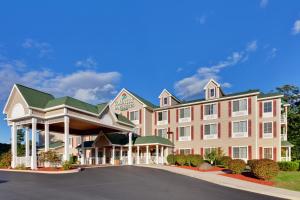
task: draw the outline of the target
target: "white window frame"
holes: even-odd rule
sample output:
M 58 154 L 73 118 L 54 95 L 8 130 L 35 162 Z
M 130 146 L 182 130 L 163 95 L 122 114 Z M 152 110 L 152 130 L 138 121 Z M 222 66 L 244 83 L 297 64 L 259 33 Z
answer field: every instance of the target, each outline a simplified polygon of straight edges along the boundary
M 179 123 L 184 123 L 191 122 L 191 115 L 192 115 L 191 111 L 191 107 L 182 107 L 184 108 L 179 108 L 178 111 L 179 112 L 178 115 L 179 121 L 178 119 Z M 181 110 L 183 110 L 184 109 L 189 109 L 190 115 L 190 117 L 188 117 L 180 118 L 180 114 Z
M 264 122 L 263 123 L 263 131 L 262 129 L 263 133 L 263 138 L 268 139 L 269 138 L 273 138 L 273 131 L 274 133 L 273 126 L 273 121 L 266 121 Z M 265 133 L 265 123 L 271 123 L 271 131 L 272 129 L 271 133 Z
M 273 117 L 273 108 L 274 110 L 273 105 L 273 101 L 271 100 L 269 101 L 263 101 L 262 104 L 263 104 L 262 109 L 263 117 L 266 118 Z M 265 103 L 271 103 L 272 107 L 271 112 L 264 112 Z
M 217 103 L 211 103 L 209 104 L 204 104 L 203 107 L 204 108 L 203 111 L 203 119 L 206 120 L 211 120 L 219 118 L 218 117 L 218 112 L 219 112 L 218 108 Z M 215 104 L 216 108 L 216 114 L 208 115 L 205 114 L 205 106 L 207 106 L 214 105 Z
M 138 124 L 141 122 L 139 121 L 140 115 L 139 117 L 140 113 L 139 110 L 131 110 L 133 111 L 129 111 L 129 117 L 130 121 L 134 124 Z M 133 112 L 137 112 L 137 119 L 135 120 L 131 120 L 131 113 L 135 113 Z
M 248 115 L 248 111 L 249 107 L 248 102 L 248 98 L 243 98 L 239 99 L 231 100 L 231 105 L 232 105 L 231 107 L 232 117 L 244 116 Z M 233 104 L 235 103 L 232 103 L 236 101 L 240 101 L 242 100 L 246 100 L 247 109 L 242 111 L 235 111 L 234 113 L 233 109 L 234 105 Z
M 178 151 L 179 149 L 179 154 L 181 154 L 180 151 L 183 150 L 189 150 L 191 152 L 189 154 L 185 154 L 183 155 L 188 155 L 192 153 L 192 148 L 179 148 Z
M 167 125 L 168 123 L 168 112 L 170 111 L 166 110 L 161 110 L 163 111 L 158 111 L 157 114 L 157 125 Z M 166 119 L 161 121 L 159 121 L 159 113 L 164 113 L 162 112 L 166 112 Z
M 163 134 L 161 137 L 168 139 L 168 135 L 167 131 L 168 133 L 168 128 L 158 128 L 157 130 L 157 134 L 159 137 L 159 131 L 161 130 L 165 130 L 165 137 Z
M 248 150 L 249 150 L 248 146 L 236 146 L 232 146 L 231 151 L 232 159 L 241 159 L 245 161 L 247 161 L 249 157 L 249 153 Z M 234 148 L 245 148 L 246 147 L 246 154 L 247 152 L 246 158 L 238 158 L 234 157 Z
M 236 120 L 231 122 L 231 128 L 232 126 L 231 130 L 232 134 L 231 132 L 232 138 L 244 138 L 248 137 L 248 131 L 249 133 L 248 129 L 249 130 L 248 124 L 248 120 L 247 119 L 245 120 Z M 246 132 L 234 132 L 234 123 L 238 123 L 236 122 L 246 122 L 246 130 L 247 128 Z
M 191 130 L 191 126 L 179 126 L 178 129 L 178 140 L 181 141 L 191 141 L 191 133 L 192 135 Z M 189 127 L 190 133 L 190 135 L 188 136 L 180 136 L 180 129 L 183 128 L 187 128 L 185 127 Z
M 263 147 L 262 157 L 265 159 L 265 154 L 264 150 L 267 149 L 271 149 L 271 153 L 272 157 L 271 158 L 267 158 L 273 160 L 274 157 L 273 152 L 274 151 L 272 146 L 265 146 L 267 147 Z
M 215 98 L 216 96 L 216 88 L 210 88 L 209 91 L 209 98 Z M 214 91 L 214 95 L 212 97 L 211 93 L 212 89 Z
M 209 149 L 209 150 L 211 154 L 211 152 L 214 148 L 217 152 L 218 148 L 216 147 L 204 147 L 203 151 L 205 152 L 203 152 L 204 156 L 202 157 L 207 158 L 205 157 L 206 155 L 206 150 Z
M 203 139 L 205 140 L 218 139 L 218 123 L 206 123 L 208 124 L 204 124 L 203 127 Z M 205 126 L 208 125 L 216 125 L 216 133 L 214 134 L 206 135 L 205 132 Z
M 165 106 L 169 105 L 169 97 L 163 97 L 162 100 L 162 105 Z M 163 100 L 167 99 L 167 103 L 165 105 L 165 101 Z

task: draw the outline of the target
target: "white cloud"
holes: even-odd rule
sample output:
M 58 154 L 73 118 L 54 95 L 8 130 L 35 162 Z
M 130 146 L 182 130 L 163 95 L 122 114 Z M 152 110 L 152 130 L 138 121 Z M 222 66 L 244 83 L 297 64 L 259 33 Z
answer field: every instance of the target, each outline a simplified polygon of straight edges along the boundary
M 267 0 L 261 0 L 260 2 L 260 6 L 261 8 L 265 8 L 268 4 L 269 1 Z
M 255 40 L 247 44 L 246 50 L 249 51 L 256 51 L 257 47 L 257 41 Z
M 296 21 L 295 21 L 294 25 L 292 29 L 292 34 L 294 34 L 295 35 L 300 33 L 300 19 Z
M 26 49 L 34 49 L 38 51 L 38 56 L 42 58 L 42 57 L 46 57 L 50 55 L 53 51 L 53 50 L 50 44 L 45 42 L 40 42 L 36 40 L 28 38 L 22 43 L 22 47 Z
M 7 62 L 0 61 L 0 101 L 6 100 L 6 99 L 14 83 L 19 83 L 56 95 L 57 97 L 62 96 L 70 96 L 92 103 L 98 103 L 109 100 L 117 93 L 116 86 L 120 82 L 121 74 L 117 72 L 107 72 L 103 73 L 94 71 L 79 71 L 69 74 L 58 74 L 48 70 L 31 70 L 27 67 L 24 67 L 24 63 L 21 64 L 16 61 L 12 62 Z
M 98 63 L 97 64 L 96 60 L 91 57 L 89 57 L 83 60 L 80 60 L 76 61 L 75 65 L 79 67 L 92 68 L 96 67 Z
M 184 69 L 182 67 L 178 67 L 176 70 L 176 72 L 180 72 Z
M 248 50 L 249 46 L 248 44 L 244 50 L 238 52 L 234 52 L 224 60 L 217 63 L 217 64 L 210 66 L 204 66 L 200 67 L 194 75 L 184 78 L 176 82 L 174 85 L 175 90 L 177 95 L 185 99 L 187 98 L 194 97 L 198 95 L 202 92 L 203 92 L 203 88 L 207 82 L 211 79 L 219 80 L 220 78 L 219 72 L 220 73 L 222 69 L 239 64 L 246 61 L 248 59 L 249 55 L 250 52 L 254 50 L 251 47 L 251 51 Z M 231 87 L 231 83 L 225 82 L 227 83 L 222 83 L 222 86 L 227 87 Z M 253 47 L 254 42 L 250 43 Z M 256 46 L 256 42 L 255 41 L 255 46 Z
M 278 49 L 273 47 L 268 53 L 267 57 L 266 61 L 267 59 L 267 61 L 276 57 L 277 55 Z
M 202 25 L 206 23 L 207 17 L 206 15 L 202 15 L 201 17 L 197 17 L 196 20 L 196 21 Z

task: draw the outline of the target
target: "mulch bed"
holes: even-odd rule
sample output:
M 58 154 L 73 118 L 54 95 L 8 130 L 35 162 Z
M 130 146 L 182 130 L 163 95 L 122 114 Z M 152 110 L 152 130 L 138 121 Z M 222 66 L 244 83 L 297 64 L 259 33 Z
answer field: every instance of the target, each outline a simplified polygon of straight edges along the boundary
M 249 172 L 244 172 L 241 174 L 218 174 L 220 175 L 228 177 L 237 179 L 245 181 L 247 181 L 260 184 L 269 186 L 273 186 L 275 183 L 271 181 L 269 181 L 258 179 L 255 177 Z
M 221 171 L 224 169 L 219 167 L 214 166 L 210 169 L 206 170 L 203 170 L 196 167 L 188 166 L 175 166 L 177 167 L 191 170 L 203 172 L 210 172 Z
M 65 170 L 61 167 L 57 168 L 51 167 L 40 167 L 36 170 L 39 171 L 67 171 Z M 70 170 L 74 169 L 76 168 L 72 168 Z

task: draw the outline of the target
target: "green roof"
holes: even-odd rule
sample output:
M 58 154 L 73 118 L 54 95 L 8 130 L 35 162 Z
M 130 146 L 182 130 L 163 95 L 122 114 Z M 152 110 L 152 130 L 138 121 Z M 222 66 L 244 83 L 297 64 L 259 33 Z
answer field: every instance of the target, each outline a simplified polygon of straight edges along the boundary
M 156 105 L 147 100 L 132 92 L 128 90 L 129 92 L 142 102 L 146 105 L 152 108 L 157 108 L 160 107 Z
M 128 139 L 129 139 L 127 134 L 113 133 L 106 133 L 105 136 L 109 139 L 112 144 L 119 145 L 124 145 L 128 144 Z
M 102 113 L 105 108 L 108 104 L 109 103 L 102 103 L 97 105 L 98 113 Z
M 174 146 L 174 144 L 169 140 L 165 138 L 163 138 L 159 136 L 144 136 L 140 137 L 137 137 L 135 141 L 134 140 L 134 145 L 143 144 L 161 144 L 165 145 Z
M 16 86 L 19 90 L 22 95 L 23 96 L 30 107 L 42 108 L 43 109 L 49 101 L 54 99 L 54 96 L 50 94 L 33 89 L 19 84 L 16 84 Z
M 46 106 L 45 108 L 49 108 L 60 105 L 66 105 L 83 110 L 88 111 L 93 113 L 98 114 L 98 107 L 93 105 L 79 100 L 68 96 L 65 97 L 57 98 L 49 101 Z
M 224 96 L 224 97 L 228 97 L 242 95 L 254 93 L 259 92 L 261 92 L 257 89 L 251 89 L 253 90 L 249 90 L 241 92 L 233 93 L 225 95 Z
M 263 98 L 276 96 L 283 95 L 280 93 L 260 93 L 258 96 L 258 98 Z
M 84 141 L 83 144 L 84 148 L 92 148 L 94 143 L 94 141 Z M 81 148 L 81 144 L 80 144 L 75 148 Z
M 116 117 L 118 120 L 119 121 L 123 122 L 124 123 L 131 124 L 129 125 L 134 125 L 129 119 L 121 114 L 119 114 L 115 113 Z
M 294 145 L 287 141 L 281 141 L 281 146 L 284 147 L 293 147 Z

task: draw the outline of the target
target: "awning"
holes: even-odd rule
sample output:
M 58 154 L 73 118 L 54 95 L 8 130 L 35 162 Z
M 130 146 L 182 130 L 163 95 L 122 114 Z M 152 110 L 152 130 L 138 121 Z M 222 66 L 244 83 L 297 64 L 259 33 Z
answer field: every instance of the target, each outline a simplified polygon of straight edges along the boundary
M 281 146 L 284 147 L 293 147 L 294 145 L 287 141 L 281 141 Z

